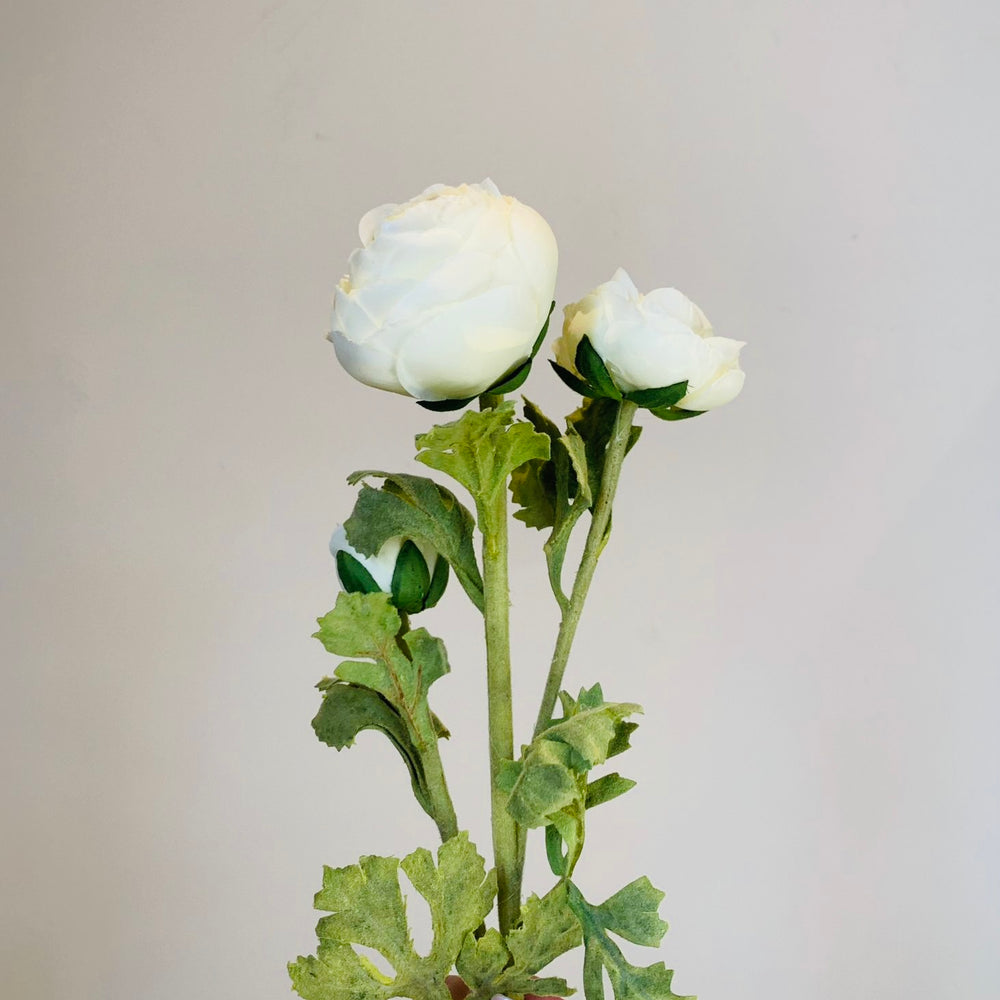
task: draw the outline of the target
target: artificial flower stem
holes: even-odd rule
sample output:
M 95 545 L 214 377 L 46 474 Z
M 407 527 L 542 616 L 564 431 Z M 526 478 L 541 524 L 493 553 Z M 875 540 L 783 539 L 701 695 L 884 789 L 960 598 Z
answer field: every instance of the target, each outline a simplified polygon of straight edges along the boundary
M 459 830 L 454 806 L 447 786 L 437 740 L 433 738 L 421 754 L 425 781 L 433 814 L 442 842 L 446 842 L 458 834 Z
M 498 889 L 498 912 L 500 932 L 505 935 L 517 924 L 520 915 L 521 869 L 519 862 L 519 834 L 516 823 L 506 809 L 507 797 L 497 786 L 497 778 L 502 762 L 514 758 L 510 644 L 509 605 L 507 490 L 505 484 L 492 498 L 486 498 L 478 505 L 479 523 L 483 539 L 484 618 L 486 643 L 492 838 Z M 493 408 L 504 397 L 484 396 L 480 399 L 481 409 Z
M 583 608 L 594 574 L 599 557 L 606 543 L 612 508 L 622 466 L 629 444 L 633 419 L 638 408 L 636 404 L 623 399 L 619 405 L 611 437 L 607 447 L 600 489 L 593 509 L 590 527 L 569 600 L 563 611 L 552 659 L 534 732 L 535 737 L 549 724 L 554 710 Z

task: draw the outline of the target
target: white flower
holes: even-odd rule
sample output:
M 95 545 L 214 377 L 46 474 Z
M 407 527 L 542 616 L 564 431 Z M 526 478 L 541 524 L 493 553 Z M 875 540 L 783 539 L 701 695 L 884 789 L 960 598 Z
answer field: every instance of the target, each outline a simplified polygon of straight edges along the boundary
M 739 395 L 746 376 L 739 366 L 739 353 L 745 343 L 713 335 L 712 327 L 700 308 L 675 288 L 661 288 L 641 295 L 627 273 L 619 268 L 611 280 L 601 285 L 578 302 L 566 307 L 562 336 L 555 342 L 554 351 L 558 364 L 576 375 L 575 356 L 580 340 L 586 335 L 621 392 L 664 387 L 687 380 L 688 393 L 675 405 L 681 409 L 702 411 L 721 406 Z
M 364 556 L 348 543 L 344 527 L 338 524 L 330 540 L 329 548 L 336 561 L 339 581 L 343 589 L 349 592 L 372 592 L 377 589 L 391 595 L 394 604 L 402 611 L 412 614 L 433 606 L 440 598 L 447 583 L 449 572 L 448 564 L 433 547 L 423 542 L 396 537 L 386 540 L 376 554 Z
M 531 355 L 532 347 L 546 320 L 553 297 L 557 265 L 557 246 L 551 228 L 536 211 L 501 193 L 490 179 L 478 184 L 450 187 L 435 185 L 405 204 L 386 204 L 365 214 L 358 228 L 363 246 L 350 254 L 349 273 L 342 278 L 334 296 L 332 331 L 329 337 L 344 368 L 362 383 L 428 401 L 469 398 L 484 392 Z

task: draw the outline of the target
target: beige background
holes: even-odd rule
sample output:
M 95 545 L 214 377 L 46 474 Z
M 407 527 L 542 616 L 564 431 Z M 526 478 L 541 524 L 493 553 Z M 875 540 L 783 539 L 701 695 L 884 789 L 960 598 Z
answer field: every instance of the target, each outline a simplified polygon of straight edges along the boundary
M 0 993 L 19 1000 L 183 1000 L 285 996 L 285 960 L 312 947 L 319 869 L 371 852 L 402 852 L 434 838 L 390 749 L 370 734 L 340 757 L 313 739 L 314 682 L 335 664 L 308 635 L 336 594 L 326 538 L 353 503 L 343 477 L 358 466 L 410 469 L 412 436 L 430 422 L 413 404 L 351 383 L 324 341 L 329 301 L 365 209 L 441 181 L 493 179 L 548 217 L 561 243 L 560 305 L 626 266 L 642 288 L 674 283 L 701 303 L 721 334 L 746 340 L 747 391 L 732 407 L 686 425 L 653 425 L 626 470 L 616 526 L 568 679 L 574 686 L 602 678 L 609 696 L 644 702 L 649 715 L 624 766 L 640 787 L 594 818 L 580 882 L 594 898 L 645 872 L 667 891 L 665 957 L 679 989 L 709 1000 L 994 997 L 1000 985 L 997 618 L 998 166 L 999 8 L 990 2 L 723 0 L 542 4 L 39 0 L 6 6 L 0 91 L 7 122 L 0 171 L 3 345 L 3 693 L 0 699 Z M 463 823 L 486 845 L 481 647 L 477 621 L 457 587 L 426 623 L 448 639 L 455 672 L 436 688 L 437 707 L 456 735 L 444 751 Z M 535 532 L 515 533 L 516 694 L 521 735 L 529 727 L 555 625 Z M 525 391 L 558 414 L 573 402 L 541 365 Z

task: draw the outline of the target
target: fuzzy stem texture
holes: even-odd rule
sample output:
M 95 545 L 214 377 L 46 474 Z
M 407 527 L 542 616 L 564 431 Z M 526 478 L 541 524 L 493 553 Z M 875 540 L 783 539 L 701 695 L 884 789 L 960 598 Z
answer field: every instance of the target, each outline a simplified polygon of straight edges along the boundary
M 517 924 L 520 916 L 521 872 L 518 827 L 506 809 L 506 795 L 496 787 L 498 774 L 502 762 L 514 757 L 509 610 L 507 487 L 505 483 L 493 498 L 485 498 L 478 505 L 479 524 L 483 540 L 484 611 L 487 670 L 492 835 L 498 887 L 498 915 L 500 932 L 505 935 Z M 494 407 L 504 397 L 484 396 L 480 402 L 483 409 Z
M 622 399 L 617 413 L 611 438 L 608 444 L 599 492 L 592 513 L 591 524 L 569 601 L 563 612 L 534 733 L 536 737 L 550 722 L 562 684 L 572 646 L 599 557 L 607 541 L 612 507 L 629 441 L 634 416 L 638 408 L 635 403 Z

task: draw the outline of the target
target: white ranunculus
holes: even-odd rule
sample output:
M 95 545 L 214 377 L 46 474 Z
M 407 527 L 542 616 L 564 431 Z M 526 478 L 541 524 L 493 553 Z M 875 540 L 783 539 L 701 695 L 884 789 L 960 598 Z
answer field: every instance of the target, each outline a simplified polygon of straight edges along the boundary
M 349 256 L 349 273 L 342 278 L 334 296 L 331 338 L 340 362 L 350 374 L 365 384 L 429 401 L 469 398 L 482 393 L 531 355 L 532 347 L 547 317 L 553 297 L 557 265 L 557 246 L 551 228 L 536 211 L 501 193 L 490 179 L 479 184 L 431 187 L 407 203 L 383 205 L 364 215 L 358 228 L 363 246 Z
M 624 392 L 669 386 L 687 380 L 689 392 L 675 405 L 682 409 L 703 411 L 723 405 L 739 395 L 746 376 L 739 366 L 739 353 L 745 343 L 713 335 L 713 329 L 701 309 L 675 288 L 661 288 L 641 295 L 627 273 L 619 268 L 611 279 L 575 303 L 566 307 L 562 336 L 555 342 L 554 351 L 558 364 L 576 375 L 575 354 L 581 339 L 586 336 L 603 361 L 618 388 Z

